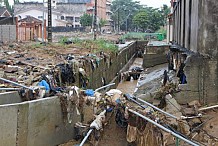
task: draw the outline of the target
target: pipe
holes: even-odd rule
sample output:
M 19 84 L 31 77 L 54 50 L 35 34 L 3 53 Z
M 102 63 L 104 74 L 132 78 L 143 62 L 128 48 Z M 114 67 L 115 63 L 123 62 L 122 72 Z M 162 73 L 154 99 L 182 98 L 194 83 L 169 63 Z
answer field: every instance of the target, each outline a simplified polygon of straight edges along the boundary
M 133 98 L 130 94 L 126 93 L 128 94 L 124 94 L 127 99 L 130 100 L 135 103 L 141 107 L 145 109 L 146 107 L 147 109 L 147 107 L 141 104 L 137 101 L 134 99 Z
M 83 145 L 93 130 L 94 129 L 90 129 L 87 133 L 83 140 L 82 141 L 79 146 L 83 146 Z
M 160 128 L 165 131 L 171 134 L 184 141 L 194 146 L 199 146 L 199 145 L 185 138 L 170 130 L 159 124 L 152 120 L 137 112 L 131 109 L 129 109 L 127 110 L 134 114 L 144 119 Z
M 21 88 L 0 88 L 0 90 L 11 90 L 14 91 L 12 90 L 18 91 L 16 90 L 21 90 Z
M 34 92 L 34 89 L 31 88 L 21 84 L 19 84 L 15 82 L 2 78 L 0 78 L 0 80 L 10 83 L 11 83 L 18 86 L 31 90 Z
M 100 87 L 96 89 L 95 88 L 95 92 L 96 92 L 102 89 L 106 88 L 110 86 L 115 85 L 115 83 L 110 83 L 110 84 Z
M 201 108 L 197 111 L 201 111 L 210 109 L 214 108 L 218 108 L 218 105 L 213 105 L 215 106 L 204 107 L 206 108 Z
M 136 99 L 139 100 L 141 102 L 142 102 L 155 109 L 168 116 L 175 119 L 179 119 L 177 117 L 160 109 L 153 105 L 139 98 Z
M 139 98 L 136 99 L 139 100 L 139 101 L 144 103 L 153 108 L 159 111 L 164 114 L 169 116 L 170 117 L 174 118 L 175 119 L 179 119 L 177 117 L 164 111 L 149 103 Z M 142 105 L 134 99 L 131 97 L 126 97 L 137 104 L 143 108 L 147 108 L 146 107 Z M 129 94 L 125 94 L 127 96 L 131 96 Z
M 96 122 L 97 116 L 96 118 L 90 125 L 90 127 L 93 127 L 93 128 L 91 129 L 88 131 L 86 135 L 83 139 L 79 146 L 83 146 L 83 145 L 93 130 L 94 127 L 96 129 L 97 131 L 98 129 L 99 131 L 100 126 L 98 127 L 97 125 L 96 127 Z M 103 116 L 106 112 L 106 110 L 102 111 L 98 116 L 101 116 L 103 113 Z

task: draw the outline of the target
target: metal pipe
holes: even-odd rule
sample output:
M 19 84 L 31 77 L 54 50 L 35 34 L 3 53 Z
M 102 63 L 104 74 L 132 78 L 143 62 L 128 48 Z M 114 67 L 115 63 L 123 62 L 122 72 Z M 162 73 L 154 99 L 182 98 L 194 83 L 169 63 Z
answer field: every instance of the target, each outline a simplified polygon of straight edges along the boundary
M 153 105 L 139 98 L 136 99 L 139 100 L 141 102 L 142 102 L 155 109 L 166 115 L 175 119 L 179 119 L 177 117 L 160 109 Z
M 159 124 L 152 120 L 137 112 L 131 109 L 129 109 L 127 110 L 138 116 L 144 119 L 160 128 L 165 131 L 171 134 L 184 141 L 194 146 L 199 146 L 199 145 L 185 138 L 170 130 Z
M 110 86 L 115 85 L 115 83 L 110 83 L 110 84 L 100 87 L 96 89 L 95 88 L 95 92 L 96 92 L 102 89 L 106 88 Z
M 0 88 L 0 90 L 13 90 L 18 91 L 16 90 L 21 90 L 21 88 Z
M 21 84 L 19 84 L 15 82 L 2 78 L 0 78 L 0 80 L 10 83 L 11 83 L 18 86 L 31 90 L 34 92 L 34 89 L 31 88 Z
M 82 141 L 79 146 L 83 146 L 83 145 L 93 130 L 94 129 L 90 129 L 87 133 L 83 140 Z
M 145 109 L 146 107 L 147 109 L 147 107 L 143 105 L 134 99 L 133 98 L 130 94 L 125 94 L 124 93 L 125 97 L 127 97 L 128 100 L 130 100 L 135 103 L 141 107 Z

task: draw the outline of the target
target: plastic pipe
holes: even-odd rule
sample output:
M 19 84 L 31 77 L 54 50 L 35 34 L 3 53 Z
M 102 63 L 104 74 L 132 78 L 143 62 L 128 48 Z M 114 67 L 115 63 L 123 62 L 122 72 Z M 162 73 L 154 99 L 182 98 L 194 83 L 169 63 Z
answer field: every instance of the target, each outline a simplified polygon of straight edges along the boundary
M 13 91 L 21 90 L 21 88 L 0 88 L 0 90 L 13 90 L 11 91 L 15 90 Z
M 90 129 L 87 133 L 83 140 L 82 141 L 79 146 L 83 146 L 83 145 L 93 130 L 94 129 Z
M 131 109 L 128 109 L 129 111 L 138 116 L 144 119 L 160 128 L 165 131 L 171 134 L 184 141 L 194 146 L 199 146 L 199 145 L 181 136 L 176 133 L 175 133 L 172 131 L 159 124 L 152 120 L 137 112 Z
M 2 78 L 0 78 L 0 80 L 13 84 L 19 86 L 33 91 L 34 93 L 34 89 L 31 88 L 21 84 L 19 84 L 15 82 Z
M 94 90 L 96 91 L 94 92 L 96 92 L 102 89 L 106 88 L 110 86 L 115 85 L 115 83 L 112 83 L 98 88 Z
M 179 119 L 177 117 L 160 109 L 153 105 L 139 98 L 136 99 L 139 100 L 139 101 L 144 103 L 149 106 L 155 109 L 168 116 L 175 119 Z

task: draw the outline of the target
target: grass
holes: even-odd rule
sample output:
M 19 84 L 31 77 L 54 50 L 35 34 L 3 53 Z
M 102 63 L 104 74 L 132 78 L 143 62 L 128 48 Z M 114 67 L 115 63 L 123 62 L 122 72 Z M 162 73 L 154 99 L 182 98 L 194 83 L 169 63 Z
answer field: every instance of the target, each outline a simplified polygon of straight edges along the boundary
M 73 43 L 73 46 L 86 49 L 91 49 L 92 51 L 92 53 L 97 53 L 102 51 L 105 52 L 116 52 L 118 51 L 118 47 L 114 44 L 108 41 L 102 39 L 92 40 L 82 40 L 78 38 L 73 38 L 75 39 L 71 39 L 72 43 Z M 62 45 L 64 45 L 66 41 L 71 40 L 65 37 L 61 37 L 60 41 L 58 42 Z

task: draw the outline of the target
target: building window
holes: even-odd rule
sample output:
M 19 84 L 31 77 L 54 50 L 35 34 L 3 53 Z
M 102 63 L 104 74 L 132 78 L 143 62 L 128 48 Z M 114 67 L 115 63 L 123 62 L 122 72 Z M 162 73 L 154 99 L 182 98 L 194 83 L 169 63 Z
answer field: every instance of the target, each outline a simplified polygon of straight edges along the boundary
M 73 22 L 74 18 L 75 17 L 69 16 L 64 17 L 66 18 L 66 22 L 67 21 Z
M 38 19 L 42 19 L 44 17 L 42 16 L 38 16 Z
M 80 17 L 75 17 L 75 22 L 80 22 Z
M 55 3 L 55 1 L 52 2 Z
M 64 16 L 61 16 L 61 20 L 64 20 Z
M 79 28 L 81 26 L 79 25 L 75 25 L 75 28 Z

